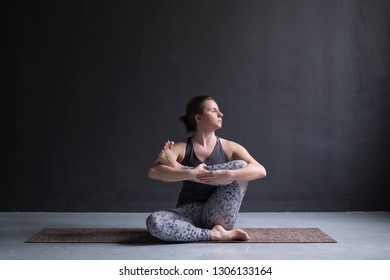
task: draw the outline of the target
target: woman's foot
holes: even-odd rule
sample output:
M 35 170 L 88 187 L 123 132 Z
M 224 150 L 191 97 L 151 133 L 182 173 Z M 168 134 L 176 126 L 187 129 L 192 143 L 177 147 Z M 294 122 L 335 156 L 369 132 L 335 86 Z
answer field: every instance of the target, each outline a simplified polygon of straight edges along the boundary
M 174 142 L 172 141 L 167 141 L 161 150 L 158 156 L 158 160 L 160 163 L 160 164 L 169 166 L 174 167 L 177 165 L 177 162 L 174 157 L 172 153 L 172 149 L 174 145 Z
M 230 241 L 237 240 L 246 241 L 250 239 L 249 235 L 243 230 L 241 229 L 225 230 L 222 226 L 218 225 L 217 225 L 213 227 L 211 231 L 212 235 L 212 240 L 215 241 Z

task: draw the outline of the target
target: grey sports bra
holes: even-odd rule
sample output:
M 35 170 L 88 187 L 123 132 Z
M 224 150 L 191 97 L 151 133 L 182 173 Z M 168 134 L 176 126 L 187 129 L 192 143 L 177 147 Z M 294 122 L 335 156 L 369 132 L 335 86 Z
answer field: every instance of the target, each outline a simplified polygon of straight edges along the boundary
M 218 136 L 217 139 L 216 144 L 212 152 L 208 158 L 203 162 L 199 160 L 194 151 L 191 136 L 187 140 L 185 156 L 181 164 L 185 166 L 195 167 L 204 162 L 207 165 L 213 165 L 228 162 L 228 159 L 224 151 L 220 140 Z M 191 181 L 183 181 L 183 187 L 179 195 L 177 206 L 188 203 L 193 202 L 205 202 L 211 195 L 215 190 L 217 186 L 208 185 L 195 182 Z

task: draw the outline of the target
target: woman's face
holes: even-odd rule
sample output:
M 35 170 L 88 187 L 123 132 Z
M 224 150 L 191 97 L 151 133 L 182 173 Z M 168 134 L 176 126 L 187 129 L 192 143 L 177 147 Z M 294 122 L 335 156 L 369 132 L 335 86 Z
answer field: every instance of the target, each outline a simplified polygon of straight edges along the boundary
M 200 124 L 201 125 L 209 127 L 212 129 L 217 129 L 222 127 L 222 120 L 223 114 L 220 110 L 217 104 L 214 100 L 206 100 L 203 104 L 203 110 L 202 114 L 197 115 L 196 117 L 198 121 L 198 128 Z

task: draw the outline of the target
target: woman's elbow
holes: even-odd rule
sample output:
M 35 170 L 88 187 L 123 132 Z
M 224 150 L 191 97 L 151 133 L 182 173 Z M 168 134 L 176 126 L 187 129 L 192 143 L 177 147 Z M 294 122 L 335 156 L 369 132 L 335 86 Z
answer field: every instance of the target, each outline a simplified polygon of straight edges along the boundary
M 168 180 L 166 180 L 164 175 L 161 172 L 158 167 L 159 166 L 152 166 L 149 170 L 147 176 L 148 174 L 148 178 L 155 180 L 166 182 L 168 182 Z
M 147 174 L 149 179 L 156 179 L 156 173 L 155 168 L 151 167 L 148 171 L 148 172 Z
M 259 171 L 259 179 L 266 177 L 267 173 L 265 168 L 262 166 L 261 167 Z

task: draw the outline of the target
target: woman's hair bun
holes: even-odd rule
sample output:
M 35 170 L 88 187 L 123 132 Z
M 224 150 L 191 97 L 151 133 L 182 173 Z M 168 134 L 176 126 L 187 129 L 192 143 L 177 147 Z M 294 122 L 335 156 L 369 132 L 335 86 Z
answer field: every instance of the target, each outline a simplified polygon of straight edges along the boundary
M 203 102 L 207 100 L 212 100 L 213 98 L 209 96 L 201 95 L 203 96 L 197 96 L 192 98 L 188 103 L 186 109 L 186 115 L 180 117 L 179 119 L 185 126 L 188 133 L 196 130 L 196 126 L 195 115 L 200 114 L 202 113 L 203 109 Z

